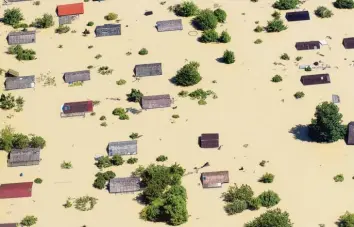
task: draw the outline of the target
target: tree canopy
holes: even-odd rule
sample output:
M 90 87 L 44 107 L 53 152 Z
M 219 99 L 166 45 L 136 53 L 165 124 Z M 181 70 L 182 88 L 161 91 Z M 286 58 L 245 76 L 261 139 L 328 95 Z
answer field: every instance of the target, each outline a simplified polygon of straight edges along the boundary
M 192 61 L 183 66 L 180 70 L 178 70 L 174 80 L 177 85 L 184 86 L 191 86 L 196 84 L 200 82 L 202 78 L 201 77 L 198 71 L 200 64 L 197 62 Z
M 334 2 L 334 6 L 337 8 L 342 9 L 353 9 L 354 7 L 354 1 L 352 0 L 337 0 Z
M 344 215 L 340 216 L 338 223 L 338 226 L 341 227 L 353 227 L 354 225 L 354 214 L 352 213 L 346 212 Z
M 278 208 L 273 210 L 269 210 L 259 216 L 252 221 L 244 225 L 244 227 L 292 227 L 293 225 L 290 220 L 289 215 L 287 212 L 283 212 Z
M 54 20 L 52 15 L 47 13 L 45 14 L 40 18 L 36 18 L 34 22 L 30 25 L 37 28 L 48 28 L 54 25 Z
M 205 31 L 204 30 L 214 29 L 216 28 L 218 23 L 218 19 L 215 15 L 213 11 L 209 9 L 204 9 L 206 10 L 201 10 L 198 15 L 194 18 L 193 23 L 197 29 Z
M 273 7 L 280 10 L 284 10 L 295 9 L 298 4 L 299 4 L 299 0 L 280 0 L 276 1 L 273 5 Z
M 197 15 L 198 11 L 199 11 L 198 7 L 194 2 L 190 1 L 186 1 L 182 3 L 177 5 L 173 8 L 174 11 L 177 16 L 188 17 Z
M 19 24 L 24 18 L 22 13 L 20 9 L 18 8 L 13 8 L 11 9 L 6 9 L 4 12 L 3 23 L 9 25 L 13 26 Z

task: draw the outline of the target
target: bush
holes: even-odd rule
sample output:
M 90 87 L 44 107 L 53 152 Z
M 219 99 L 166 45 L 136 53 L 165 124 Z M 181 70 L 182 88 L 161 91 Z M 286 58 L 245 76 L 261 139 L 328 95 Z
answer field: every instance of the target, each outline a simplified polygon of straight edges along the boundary
M 103 178 L 107 181 L 116 177 L 116 174 L 112 171 L 107 171 L 103 173 L 102 172 L 98 172 L 95 176 L 98 178 L 102 177 Z
M 272 183 L 274 179 L 274 175 L 270 173 L 267 173 L 265 174 L 261 177 L 259 181 L 265 183 Z
M 111 166 L 112 166 L 111 160 L 110 160 L 109 156 L 103 156 L 99 158 L 96 163 L 96 166 L 101 169 L 102 168 L 107 168 Z
M 278 208 L 273 210 L 269 210 L 259 216 L 252 221 L 244 225 L 244 227 L 293 227 L 293 223 L 292 225 L 290 218 L 289 220 L 289 215 L 287 212 L 283 212 Z
M 254 194 L 253 190 L 252 189 L 249 185 L 241 185 L 241 187 L 239 187 L 235 184 L 234 186 L 230 186 L 228 189 L 228 191 L 223 193 L 222 196 L 224 201 L 232 203 L 233 202 L 237 200 L 241 200 L 246 201 L 246 202 L 251 200 Z
M 205 9 L 205 10 L 200 11 L 200 13 L 194 18 L 193 23 L 197 29 L 205 31 L 204 30 L 216 29 L 218 23 L 218 19 L 215 15 L 213 11 L 209 9 Z
M 131 135 L 129 135 L 129 139 L 130 138 L 133 140 L 140 138 L 142 135 L 139 135 L 139 133 L 131 133 Z
M 200 42 L 204 43 L 217 42 L 219 37 L 218 33 L 214 30 L 205 30 L 204 32 L 203 30 L 202 36 L 200 38 Z
M 310 66 L 306 66 L 308 67 L 305 67 L 305 71 L 312 71 L 312 68 Z
M 100 117 L 99 120 L 103 121 L 107 119 L 106 118 L 104 115 Z
M 301 56 L 297 56 L 296 59 L 296 61 L 299 61 L 303 58 Z
M 106 122 L 102 122 L 100 125 L 100 126 L 105 127 L 109 126 L 108 125 Z
M 220 36 L 219 38 L 219 42 L 224 43 L 229 43 L 231 41 L 231 37 L 227 31 L 223 31 Z
M 337 8 L 342 9 L 350 9 L 354 8 L 354 1 L 352 0 L 337 0 L 334 2 L 334 6 Z
M 97 199 L 93 197 L 85 196 L 77 198 L 76 198 L 74 202 L 75 203 L 75 207 L 77 210 L 84 211 L 88 211 L 93 209 L 97 202 Z
M 257 27 L 253 30 L 258 33 L 264 31 L 264 28 L 261 26 L 257 25 Z
M 122 85 L 126 84 L 126 80 L 122 79 L 121 79 L 117 81 L 116 80 L 116 84 L 120 86 L 121 85 Z
M 59 34 L 61 34 L 66 33 L 70 31 L 70 27 L 65 25 L 59 25 L 58 29 L 57 27 L 55 31 L 55 32 Z
M 315 15 L 321 18 L 329 18 L 333 16 L 333 15 L 332 11 L 327 8 L 323 6 L 319 6 L 315 11 Z
M 36 224 L 38 220 L 37 217 L 33 216 L 25 216 L 27 217 L 23 218 L 20 224 L 24 226 L 31 226 Z
M 256 210 L 260 209 L 261 205 L 261 200 L 258 198 L 252 198 L 248 201 L 247 202 L 247 208 L 251 210 Z
M 199 11 L 198 7 L 194 2 L 190 1 L 187 1 L 177 5 L 174 8 L 174 12 L 177 16 L 188 17 L 197 15 L 198 11 Z
M 33 5 L 39 6 L 41 2 L 39 1 L 35 1 L 34 0 Z
M 354 226 L 354 214 L 348 212 L 347 211 L 344 215 L 340 216 L 338 223 L 338 226 L 341 227 L 350 227 Z
M 36 59 L 36 52 L 31 49 L 23 49 L 21 45 L 18 45 L 14 46 L 10 46 L 7 53 L 16 55 L 16 59 L 19 60 L 32 60 Z
M 17 133 L 13 135 L 12 144 L 13 148 L 20 149 L 28 148 L 29 146 L 30 140 L 27 135 L 21 134 L 22 133 Z
M 48 14 L 45 14 L 41 17 L 43 18 L 36 18 L 34 22 L 30 25 L 33 27 L 40 28 L 48 28 L 54 25 L 54 19 L 52 15 Z
M 102 175 L 101 177 L 97 177 L 94 182 L 93 185 L 94 188 L 101 189 L 105 188 L 106 182 L 106 181 L 103 177 Z
M 103 57 L 102 56 L 101 54 L 97 54 L 95 57 L 96 60 L 97 58 L 97 60 Z
M 148 54 L 148 50 L 146 48 L 142 48 L 138 53 L 140 55 L 147 55 Z
M 112 165 L 117 166 L 119 166 L 123 164 L 124 162 L 123 158 L 119 155 L 116 154 L 115 156 L 114 154 L 111 160 Z
M 136 103 L 140 102 L 143 96 L 144 96 L 142 92 L 140 90 L 136 89 L 131 89 L 131 91 L 128 95 L 127 93 L 127 100 L 131 102 L 136 102 Z
M 240 213 L 247 209 L 247 202 L 243 200 L 236 200 L 231 203 L 228 203 L 224 208 L 227 213 L 227 214 L 232 215 L 238 213 Z
M 145 168 L 143 166 L 139 165 L 139 166 L 136 170 L 131 173 L 132 176 L 135 177 L 140 177 L 141 175 L 145 170 Z
M 71 162 L 70 161 L 68 162 L 63 161 L 62 165 L 61 163 L 61 168 L 64 169 L 72 169 L 72 167 L 73 167 Z
M 298 99 L 303 98 L 305 96 L 304 92 L 296 92 L 294 95 L 295 98 Z
M 104 17 L 106 20 L 116 20 L 118 17 L 119 16 L 115 13 L 111 13 L 113 12 L 110 13 Z
M 253 42 L 256 44 L 261 44 L 262 42 L 262 40 L 260 39 L 258 39 Z
M 339 174 L 334 177 L 333 178 L 335 182 L 343 182 L 344 181 L 344 177 L 343 174 Z
M 15 103 L 15 97 L 10 93 L 6 94 L 8 95 L 2 94 L 1 93 L 0 100 L 0 108 L 4 110 L 8 110 L 14 108 L 16 104 Z
M 129 120 L 129 117 L 126 112 L 123 108 L 115 108 L 112 113 L 114 115 L 119 116 L 119 119 L 122 120 Z
M 19 24 L 24 18 L 22 13 L 20 9 L 18 8 L 13 8 L 11 9 L 7 9 L 4 11 L 3 22 L 5 24 L 13 26 Z
M 280 57 L 280 59 L 285 60 L 290 60 L 290 58 L 288 54 L 286 53 L 282 54 Z
M 34 181 L 34 183 L 39 184 L 40 184 L 44 181 L 40 178 L 36 178 Z
M 275 75 L 272 79 L 271 81 L 275 83 L 281 82 L 282 81 L 282 77 L 279 75 Z
M 41 136 L 37 136 L 33 135 L 30 140 L 30 144 L 29 142 L 30 147 L 35 148 L 39 148 L 43 149 L 46 145 L 46 141 Z
M 136 158 L 132 158 L 132 157 L 128 159 L 127 162 L 129 164 L 134 164 L 138 162 L 138 159 Z
M 218 21 L 218 22 L 223 23 L 226 21 L 227 15 L 225 11 L 219 8 L 214 11 L 214 15 L 215 15 Z
M 274 192 L 270 190 L 268 191 L 266 191 L 260 194 L 258 197 L 261 203 L 261 205 L 268 208 L 276 205 L 280 202 L 280 198 L 277 193 Z
M 202 78 L 201 77 L 198 71 L 199 66 L 200 66 L 198 62 L 194 62 L 192 61 L 185 65 L 179 70 L 178 70 L 176 75 L 174 79 L 175 83 L 180 86 L 191 86 L 196 84 L 200 82 Z
M 300 3 L 299 0 L 280 0 L 276 1 L 273 5 L 273 7 L 280 10 L 284 10 L 295 9 L 298 4 Z
M 156 161 L 161 162 L 167 161 L 168 159 L 168 157 L 163 155 L 161 155 L 157 157 L 156 160 Z
M 278 19 L 275 19 L 271 21 L 268 21 L 268 24 L 266 28 L 265 28 L 267 32 L 271 33 L 274 32 L 280 32 L 287 29 L 287 26 L 285 26 L 282 20 Z
M 98 73 L 100 73 L 102 75 L 109 75 L 113 73 L 113 69 L 111 69 L 107 66 L 102 66 L 98 69 Z
M 68 208 L 72 207 L 72 201 L 71 203 L 70 199 L 71 198 L 67 199 L 66 203 L 62 205 L 66 208 Z
M 235 59 L 234 52 L 230 51 L 231 50 L 226 50 L 223 55 L 223 59 L 222 57 L 224 63 L 229 64 L 231 64 L 235 62 Z
M 172 118 L 177 119 L 180 117 L 178 114 L 174 114 L 173 116 L 172 114 Z
M 274 11 L 272 15 L 271 16 L 275 19 L 280 19 L 281 13 L 278 11 Z
M 346 131 L 346 126 L 342 125 L 342 120 L 343 114 L 339 113 L 339 109 L 337 105 L 333 103 L 329 102 L 324 102 L 316 107 L 315 118 L 316 119 L 312 119 L 311 123 L 308 128 L 309 128 L 309 137 L 313 140 L 317 142 L 322 142 L 329 143 L 338 141 L 340 139 L 344 139 Z
M 94 24 L 95 23 L 91 21 L 87 23 L 87 26 L 93 26 Z
M 267 161 L 263 160 L 258 164 L 263 167 L 264 167 L 266 163 L 266 162 Z

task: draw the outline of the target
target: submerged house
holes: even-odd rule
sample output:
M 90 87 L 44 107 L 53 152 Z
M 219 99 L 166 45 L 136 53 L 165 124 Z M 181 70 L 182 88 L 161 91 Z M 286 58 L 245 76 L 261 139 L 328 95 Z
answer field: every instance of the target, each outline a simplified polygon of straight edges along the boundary
M 67 83 L 72 83 L 76 82 L 81 81 L 81 82 L 90 80 L 90 70 L 84 70 L 82 71 L 68 72 L 64 73 L 64 81 Z
M 301 76 L 301 81 L 304 86 L 309 85 L 326 84 L 331 82 L 329 74 L 315 74 L 317 75 L 313 75 Z
M 346 50 L 347 49 L 353 49 L 354 47 L 354 37 L 349 37 L 351 38 L 344 38 L 342 43 Z
M 36 41 L 36 31 L 22 31 L 18 32 L 10 32 L 7 37 L 8 44 L 11 45 L 17 45 L 24 44 L 35 43 Z
M 132 140 L 130 141 L 111 142 L 110 142 L 107 147 L 108 153 L 109 156 L 118 155 L 136 155 L 137 153 L 137 140 Z
M 16 223 L 9 223 L 5 224 L 0 224 L 0 227 L 18 227 L 20 226 Z
M 91 101 L 83 101 L 79 102 L 74 102 L 64 103 L 64 105 L 62 107 L 62 113 L 65 114 L 71 114 L 80 113 L 93 112 L 93 102 Z
M 296 49 L 299 50 L 315 50 L 320 49 L 320 45 L 321 46 L 319 41 L 309 41 L 305 42 L 297 42 L 295 45 Z
M 58 5 L 57 8 L 57 14 L 59 17 L 66 16 L 77 16 L 81 14 L 84 14 L 84 4 L 82 3 L 75 3 L 73 4 Z
M 159 32 L 172 31 L 183 30 L 182 20 L 180 19 L 175 19 L 177 20 L 173 20 L 157 21 L 156 23 L 156 27 L 158 31 Z
M 121 24 L 106 24 L 102 26 L 96 26 L 95 32 L 96 36 L 97 37 L 112 36 L 116 36 L 121 35 Z
M 348 124 L 347 133 L 347 145 L 354 145 L 354 123 L 353 121 Z
M 140 190 L 141 189 L 140 184 L 140 178 L 138 177 L 126 177 L 124 178 L 115 178 L 110 180 L 109 183 L 109 192 L 112 193 L 127 193 L 136 192 Z
M 141 100 L 141 105 L 143 109 L 148 109 L 163 108 L 170 107 L 172 102 L 170 95 L 166 94 L 164 95 L 159 95 L 147 96 L 143 96 Z
M 69 24 L 73 23 L 72 22 L 75 18 L 76 17 L 78 16 L 74 15 L 68 15 L 66 16 L 60 16 L 59 19 L 59 25 Z
M 285 17 L 289 22 L 296 21 L 310 20 L 310 16 L 308 11 L 297 11 L 293 12 L 287 12 Z
M 218 188 L 222 187 L 222 184 L 225 183 L 229 183 L 229 172 L 227 171 L 218 171 L 214 172 L 207 172 L 201 173 L 201 180 L 203 188 Z
M 219 146 L 219 134 L 217 133 L 205 133 L 207 134 L 202 134 L 199 138 L 199 144 L 201 148 L 218 148 Z
M 0 184 L 0 199 L 16 198 L 31 197 L 32 195 L 32 190 L 33 182 L 24 182 L 20 183 L 14 183 L 4 184 Z
M 6 78 L 5 83 L 5 89 L 8 90 L 22 89 L 33 88 L 35 87 L 35 76 L 24 76 L 20 77 L 10 77 Z
M 162 64 L 160 63 L 153 63 L 151 64 L 144 64 L 136 65 L 134 70 L 136 78 L 137 77 L 153 76 L 162 75 Z
M 39 165 L 41 159 L 40 158 L 40 148 L 25 148 L 23 149 L 12 149 L 9 155 L 8 163 L 8 167 L 27 166 L 35 165 Z

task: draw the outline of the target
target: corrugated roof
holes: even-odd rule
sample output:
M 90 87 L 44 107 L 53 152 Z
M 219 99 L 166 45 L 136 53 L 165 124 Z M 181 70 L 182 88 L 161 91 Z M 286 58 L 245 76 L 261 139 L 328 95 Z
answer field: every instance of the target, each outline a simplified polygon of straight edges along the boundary
M 158 21 L 157 20 L 156 25 L 158 32 L 173 31 L 179 30 L 183 30 L 182 20 L 180 19 L 175 19 L 177 20 L 172 20 Z
M 23 89 L 30 88 L 34 88 L 35 84 L 35 76 L 23 76 L 21 77 L 10 77 L 6 78 L 5 83 L 5 88 L 6 90 Z
M 88 112 L 92 112 L 93 110 L 93 102 L 91 101 L 83 101 L 79 102 L 74 102 L 64 103 L 63 107 L 62 108 L 63 113 L 67 114 L 70 113 L 75 113 Z
M 310 20 L 310 16 L 308 11 L 296 11 L 294 12 L 287 12 L 285 18 L 286 16 L 287 21 L 291 22 L 292 21 L 297 21 Z
M 121 35 L 121 25 L 119 24 L 106 24 L 102 26 L 96 26 L 95 32 L 96 36 L 96 37 L 113 36 Z
M 140 190 L 140 178 L 138 177 L 126 177 L 124 178 L 115 178 L 110 180 L 109 183 L 109 192 L 112 193 L 120 193 L 135 192 Z
M 12 149 L 9 155 L 9 163 L 28 162 L 35 162 L 40 161 L 40 148 L 26 148 L 22 149 Z
M 24 182 L 20 183 L 0 184 L 0 199 L 12 198 L 31 197 L 32 195 L 32 190 L 33 182 Z
M 18 226 L 17 223 L 9 223 L 5 224 L 0 224 L 0 227 L 17 227 Z
M 221 184 L 230 182 L 229 181 L 229 172 L 227 171 L 217 171 L 213 172 L 207 172 L 201 173 L 201 178 L 203 186 L 204 187 L 208 188 L 209 187 L 221 187 Z
M 83 14 L 84 12 L 84 4 L 82 3 L 73 3 L 75 4 L 58 5 L 57 8 L 57 12 L 58 16 L 62 16 L 73 15 Z
M 300 79 L 304 86 L 305 85 L 311 85 L 324 84 L 331 83 L 329 74 L 316 74 L 314 75 L 309 75 L 301 76 L 301 79 Z
M 108 152 L 109 156 L 112 156 L 117 154 L 120 155 L 133 155 L 137 154 L 137 140 L 130 140 L 132 141 L 128 141 L 110 142 L 108 145 Z
M 350 145 L 354 145 L 354 122 L 350 122 L 348 125 L 348 130 L 347 135 L 348 133 L 347 138 L 348 136 L 347 140 L 347 144 Z
M 164 95 L 159 95 L 147 96 L 143 96 L 141 100 L 141 105 L 143 109 L 147 109 L 162 108 L 170 107 L 172 102 L 170 96 L 171 95 L 166 94 Z
M 66 83 L 71 83 L 79 81 L 86 81 L 90 80 L 90 70 L 81 70 L 83 71 L 68 72 L 64 73 L 64 79 Z
M 135 76 L 139 77 L 144 76 L 153 76 L 162 75 L 162 64 L 160 63 L 153 63 L 149 64 L 142 64 L 136 65 L 134 71 L 135 69 Z

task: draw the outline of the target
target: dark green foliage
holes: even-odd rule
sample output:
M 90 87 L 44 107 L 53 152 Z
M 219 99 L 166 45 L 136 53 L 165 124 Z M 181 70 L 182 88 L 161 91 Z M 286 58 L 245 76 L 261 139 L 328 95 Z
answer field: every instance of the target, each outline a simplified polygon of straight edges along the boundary
M 163 211 L 164 209 L 164 214 L 168 224 L 176 226 L 176 225 L 180 225 L 188 221 L 188 214 L 186 202 L 186 199 L 184 198 L 178 194 L 169 194 L 171 195 L 167 196 L 164 202 Z
M 332 11 L 327 8 L 323 6 L 319 6 L 315 11 L 315 15 L 321 18 L 329 18 L 333 16 L 333 15 Z
M 143 166 L 139 165 L 139 166 L 136 170 L 131 173 L 132 176 L 136 177 L 140 177 L 141 175 L 145 170 L 145 168 Z
M 16 55 L 16 59 L 19 60 L 34 60 L 35 58 L 36 52 L 31 49 L 23 49 L 21 45 L 18 45 L 14 46 L 10 46 L 8 50 L 8 53 L 11 54 Z
M 140 133 L 131 133 L 131 135 L 129 135 L 129 139 L 130 138 L 133 140 L 137 139 L 143 136 L 138 134 Z
M 214 30 L 205 30 L 204 32 L 203 30 L 202 36 L 200 38 L 200 42 L 204 43 L 217 42 L 219 38 L 219 37 L 218 33 Z
M 295 9 L 298 4 L 299 4 L 299 0 L 280 0 L 276 1 L 273 5 L 273 7 L 280 10 L 284 10 Z
M 37 184 L 40 184 L 44 181 L 40 178 L 37 178 L 33 181 Z
M 261 205 L 268 208 L 276 205 L 280 202 L 280 198 L 277 193 L 274 192 L 270 190 L 269 190 L 260 194 L 258 197 L 261 203 Z
M 20 224 L 24 226 L 31 226 L 36 224 L 38 219 L 34 216 L 25 216 L 27 217 L 23 218 Z
M 296 92 L 294 95 L 295 98 L 298 99 L 303 98 L 305 96 L 304 92 Z
M 201 10 L 199 14 L 194 18 L 193 23 L 197 29 L 205 31 L 204 30 L 216 29 L 218 23 L 218 19 L 215 15 L 213 11 L 209 9 L 204 9 L 206 10 Z
M 194 2 L 190 1 L 186 1 L 181 4 L 176 5 L 173 10 L 177 16 L 188 17 L 197 15 L 197 14 L 199 11 L 198 7 Z
M 290 58 L 288 54 L 287 53 L 283 53 L 280 57 L 280 59 L 285 60 L 290 60 Z
M 128 116 L 126 111 L 122 108 L 115 108 L 112 112 L 113 115 L 119 116 L 119 119 L 122 120 L 129 120 L 129 116 Z
M 334 177 L 333 178 L 335 182 L 343 182 L 344 181 L 344 177 L 343 174 L 339 174 Z
M 147 55 L 148 54 L 148 50 L 146 48 L 142 48 L 138 53 L 140 55 Z
M 345 135 L 346 131 L 346 127 L 342 123 L 342 119 L 343 115 L 339 111 L 338 106 L 333 103 L 329 102 L 324 102 L 316 107 L 315 118 L 311 122 L 309 126 L 309 136 L 313 141 L 329 143 L 338 141 L 339 139 L 343 139 Z
M 36 18 L 34 22 L 30 25 L 33 27 L 40 28 L 48 28 L 54 25 L 54 19 L 52 15 L 48 14 L 45 14 L 41 17 L 43 18 Z
M 6 94 L 8 95 L 2 94 L 1 93 L 0 102 L 0 108 L 4 110 L 8 110 L 14 108 L 15 106 L 15 97 L 10 93 Z
M 69 32 L 70 31 L 70 27 L 65 25 L 60 25 L 58 26 L 60 27 L 56 28 L 55 32 L 59 34 L 63 34 Z
M 225 11 L 219 8 L 214 11 L 214 15 L 215 15 L 218 21 L 218 22 L 223 23 L 226 21 L 227 15 Z
M 265 183 L 272 183 L 274 179 L 274 175 L 270 173 L 267 173 L 265 174 L 261 177 L 259 181 Z
M 268 21 L 268 24 L 266 28 L 265 28 L 267 32 L 271 33 L 274 32 L 280 32 L 287 29 L 287 25 L 286 27 L 281 19 L 275 19 L 271 21 Z
M 112 166 L 111 160 L 110 160 L 109 156 L 103 156 L 99 158 L 96 163 L 96 166 L 101 169 L 102 168 L 107 168 L 111 166 Z
M 352 0 L 337 0 L 334 2 L 334 6 L 337 8 L 342 9 L 353 9 L 354 7 L 354 1 Z
M 235 59 L 234 52 L 229 50 L 226 50 L 223 55 L 223 59 L 222 57 L 224 63 L 227 64 L 231 64 L 235 62 Z
M 111 160 L 112 165 L 119 166 L 123 164 L 124 162 L 123 158 L 119 155 L 117 153 L 115 156 L 114 154 Z
M 13 148 L 19 149 L 23 149 L 29 147 L 30 141 L 30 140 L 27 135 L 26 135 L 19 133 L 17 133 L 13 135 L 13 139 L 12 142 Z
M 98 172 L 95 176 L 98 178 L 101 177 L 105 179 L 107 181 L 111 179 L 115 178 L 116 174 L 112 171 L 107 171 L 103 173 L 102 172 Z
M 256 44 L 261 44 L 263 41 L 260 39 L 258 39 L 253 42 Z
M 157 157 L 156 160 L 156 161 L 161 162 L 167 161 L 168 159 L 168 157 L 163 155 L 161 155 Z
M 348 212 L 347 211 L 344 215 L 340 216 L 338 223 L 338 227 L 353 227 L 354 225 L 354 214 Z
M 279 75 L 275 75 L 272 79 L 271 81 L 275 83 L 281 82 L 282 81 L 282 77 Z
M 244 227 L 292 227 L 293 225 L 290 219 L 289 220 L 289 215 L 287 212 L 283 212 L 278 208 L 279 209 L 269 210 L 259 216 L 252 221 L 244 225 Z
M 257 27 L 253 30 L 258 33 L 264 31 L 264 28 L 261 26 L 257 25 Z
M 163 197 L 166 198 L 170 197 L 171 196 L 179 196 L 185 200 L 187 199 L 187 194 L 186 190 L 183 186 L 179 185 L 172 185 L 165 193 Z
M 248 209 L 252 210 L 256 210 L 260 209 L 261 205 L 262 205 L 260 199 L 258 198 L 254 198 L 250 199 L 248 202 L 247 200 L 247 205 Z
M 302 60 L 302 57 L 301 56 L 297 56 L 295 60 L 298 61 Z
M 238 200 L 250 201 L 252 198 L 254 194 L 254 193 L 252 189 L 249 185 L 241 185 L 241 187 L 239 187 L 235 184 L 234 186 L 230 186 L 228 189 L 228 191 L 222 194 L 224 201 L 233 203 L 231 202 Z
M 136 158 L 132 158 L 132 157 L 128 159 L 127 162 L 129 164 L 134 164 L 138 162 L 138 159 Z
M 227 43 L 231 41 L 231 37 L 227 31 L 223 31 L 220 36 L 219 38 L 219 42 L 223 43 Z
M 28 24 L 24 23 L 20 23 L 12 26 L 14 27 L 12 28 L 17 29 L 21 28 L 24 30 L 22 31 L 27 31 L 28 26 L 29 28 Z
M 39 136 L 35 136 L 34 134 L 31 138 L 29 143 L 30 147 L 35 148 L 39 148 L 43 149 L 46 145 L 46 142 L 43 137 Z
M 95 23 L 91 21 L 87 23 L 87 26 L 93 26 L 94 24 Z
M 10 152 L 13 145 L 12 143 L 13 139 L 14 129 L 7 125 L 1 130 L 0 147 L 1 150 L 6 150 L 4 151 Z
M 11 9 L 7 9 L 4 11 L 3 22 L 5 24 L 13 26 L 19 24 L 24 18 L 22 13 L 20 9 L 18 8 L 13 8 Z
M 226 212 L 230 215 L 237 214 L 235 213 L 240 213 L 247 209 L 247 202 L 243 200 L 236 200 L 231 203 L 227 203 L 224 208 Z
M 133 102 L 140 102 L 142 97 L 143 97 L 143 93 L 141 92 L 139 91 L 141 90 L 135 89 L 131 89 L 131 93 L 127 94 L 128 101 Z
M 280 19 L 281 13 L 278 11 L 274 11 L 272 15 L 271 16 L 275 19 Z
M 99 189 L 103 189 L 105 187 L 106 183 L 106 180 L 102 177 L 104 176 L 100 176 L 96 178 L 93 184 L 93 187 Z
M 199 83 L 202 78 L 199 73 L 198 70 L 200 64 L 197 62 L 192 61 L 185 65 L 179 70 L 178 70 L 174 80 L 177 85 L 184 86 L 191 86 L 196 84 Z
M 118 16 L 116 13 L 110 12 L 112 13 L 107 14 L 104 18 L 107 20 L 115 20 L 119 17 Z

